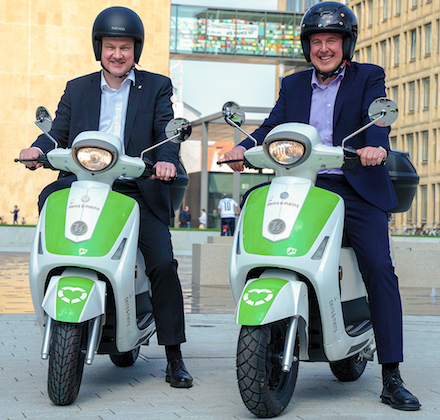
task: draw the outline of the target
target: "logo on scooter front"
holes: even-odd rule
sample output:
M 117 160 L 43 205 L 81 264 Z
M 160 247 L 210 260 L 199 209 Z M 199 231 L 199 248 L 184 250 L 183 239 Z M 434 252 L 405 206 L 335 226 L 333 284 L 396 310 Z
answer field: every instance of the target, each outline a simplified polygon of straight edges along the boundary
M 78 303 L 86 299 L 88 294 L 83 288 L 77 287 L 65 286 L 58 291 L 58 297 L 62 300 L 67 303 L 72 304 Z M 69 296 L 70 294 L 71 296 L 70 298 L 65 295 L 65 291 L 67 291 Z M 82 293 L 77 297 L 73 297 L 78 295 L 78 293 Z
M 81 221 L 77 221 L 72 224 L 70 229 L 72 234 L 76 236 L 81 236 L 85 234 L 87 232 L 88 228 L 87 224 L 85 222 Z
M 258 306 L 266 303 L 271 301 L 273 298 L 273 293 L 271 290 L 267 289 L 253 289 L 243 294 L 243 301 L 247 304 L 251 306 Z M 256 296 L 258 300 L 253 300 Z M 263 295 L 265 294 L 266 296 Z
M 275 235 L 280 234 L 285 230 L 286 226 L 285 222 L 281 219 L 277 218 L 278 219 L 273 219 L 273 220 L 269 222 L 268 228 L 269 232 Z

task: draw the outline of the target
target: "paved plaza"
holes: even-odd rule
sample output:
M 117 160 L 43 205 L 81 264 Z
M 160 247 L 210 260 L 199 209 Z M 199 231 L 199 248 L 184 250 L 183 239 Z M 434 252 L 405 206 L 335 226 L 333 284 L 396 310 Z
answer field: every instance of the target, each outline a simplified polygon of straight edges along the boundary
M 0 253 L 0 419 L 132 419 L 149 419 L 153 420 L 172 419 L 250 419 L 257 418 L 247 411 L 240 398 L 235 375 L 235 354 L 239 326 L 234 324 L 232 299 L 228 287 L 196 287 L 191 284 L 191 255 L 178 255 L 180 275 L 184 292 L 187 330 L 187 342 L 182 347 L 186 365 L 195 380 L 191 389 L 174 389 L 165 383 L 166 360 L 163 349 L 153 338 L 149 346 L 142 346 L 140 357 L 133 367 L 119 368 L 113 365 L 108 356 L 97 355 L 91 366 L 85 366 L 82 384 L 77 400 L 69 407 L 59 407 L 52 404 L 47 395 L 47 362 L 40 359 L 42 337 L 34 318 L 27 281 L 27 269 L 28 253 Z M 361 419 L 440 419 L 440 299 L 428 289 L 404 290 L 404 336 L 406 361 L 400 367 L 407 387 L 419 397 L 423 408 L 418 412 L 405 412 L 394 410 L 380 402 L 381 374 L 377 361 L 368 364 L 365 372 L 359 380 L 351 383 L 343 383 L 336 380 L 326 363 L 300 363 L 298 380 L 292 400 L 280 418 L 304 420 Z

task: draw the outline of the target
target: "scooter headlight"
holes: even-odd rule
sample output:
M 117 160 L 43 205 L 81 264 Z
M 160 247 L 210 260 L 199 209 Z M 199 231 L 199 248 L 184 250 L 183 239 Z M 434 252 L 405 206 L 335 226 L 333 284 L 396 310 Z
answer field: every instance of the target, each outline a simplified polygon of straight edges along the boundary
M 279 139 L 279 140 L 270 141 L 264 144 L 264 149 L 265 153 L 277 163 L 284 166 L 295 166 L 305 155 L 307 151 L 304 143 L 296 140 Z
M 116 153 L 114 151 L 99 147 L 87 146 L 75 148 L 74 153 L 74 158 L 77 163 L 85 169 L 91 172 L 100 172 L 105 171 L 109 169 L 113 166 L 116 161 L 117 157 Z

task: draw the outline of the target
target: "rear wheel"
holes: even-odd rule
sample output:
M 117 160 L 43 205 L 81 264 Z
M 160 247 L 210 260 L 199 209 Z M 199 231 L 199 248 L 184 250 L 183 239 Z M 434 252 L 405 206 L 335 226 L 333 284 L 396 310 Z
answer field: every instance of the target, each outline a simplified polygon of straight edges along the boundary
M 55 321 L 53 326 L 52 337 L 49 356 L 48 377 L 48 393 L 49 397 L 54 404 L 62 406 L 71 404 L 76 398 L 80 388 L 84 365 L 86 347 L 87 347 L 87 328 L 86 324 L 74 324 Z
M 280 414 L 287 406 L 292 396 L 296 383 L 299 363 L 298 359 L 299 351 L 298 340 L 296 340 L 294 351 L 295 357 L 289 372 L 282 372 L 282 358 L 287 330 L 287 321 L 283 320 L 268 325 L 252 327 L 243 326 L 240 333 L 237 352 L 237 375 L 239 388 L 242 399 L 247 408 L 256 416 L 264 418 L 274 417 Z
M 116 366 L 121 367 L 125 367 L 132 366 L 138 358 L 140 350 L 140 346 L 130 351 L 126 352 L 119 355 L 110 355 L 111 360 Z
M 357 354 L 343 360 L 334 362 L 330 362 L 330 367 L 332 372 L 338 380 L 343 382 L 354 381 L 358 379 L 363 373 L 365 369 L 368 360 L 364 358 Z

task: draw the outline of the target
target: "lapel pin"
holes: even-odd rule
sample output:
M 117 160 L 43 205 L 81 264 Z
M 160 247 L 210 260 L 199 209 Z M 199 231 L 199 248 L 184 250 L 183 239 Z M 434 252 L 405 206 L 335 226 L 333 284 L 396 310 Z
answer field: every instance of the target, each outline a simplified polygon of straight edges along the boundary
M 140 85 L 139 84 L 138 89 L 141 89 L 142 87 L 142 85 Z

